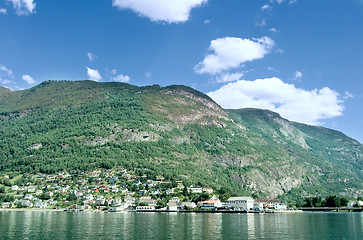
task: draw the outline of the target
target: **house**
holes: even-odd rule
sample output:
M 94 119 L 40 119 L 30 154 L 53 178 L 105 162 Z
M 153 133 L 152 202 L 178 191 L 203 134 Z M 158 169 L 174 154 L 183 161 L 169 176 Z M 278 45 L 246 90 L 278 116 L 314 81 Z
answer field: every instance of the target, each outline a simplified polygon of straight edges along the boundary
M 283 207 L 279 205 L 282 203 L 281 202 L 280 200 L 274 199 L 256 199 L 255 202 L 258 203 L 262 203 L 264 208 L 267 208 L 276 209 L 280 207 Z
M 147 180 L 147 182 L 146 182 L 149 187 L 153 187 L 157 185 L 156 184 L 155 182 L 151 180 Z
M 89 201 L 94 199 L 93 195 L 91 194 L 87 194 L 85 197 L 85 199 Z
M 33 195 L 31 194 L 26 194 L 24 197 L 25 200 L 32 200 L 33 199 Z
M 74 191 L 74 195 L 78 198 L 81 198 L 83 195 L 83 193 L 81 192 Z
M 190 187 L 189 189 L 188 187 L 188 192 L 193 193 L 203 193 L 203 188 L 201 187 Z
M 153 199 L 150 197 L 140 197 L 139 202 L 140 203 L 147 203 L 149 207 L 150 206 L 155 206 L 157 205 L 157 201 Z
M 168 211 L 178 211 L 178 209 L 177 202 L 173 201 L 169 201 L 167 204 L 166 209 Z
M 139 190 L 138 194 L 139 193 L 140 195 L 144 195 L 149 191 L 145 190 Z
M 213 193 L 213 188 L 207 187 L 203 187 L 202 189 L 202 193 L 203 192 L 211 194 Z
M 201 205 L 201 209 L 206 210 L 215 210 L 213 209 L 221 208 L 223 206 L 220 200 L 218 199 L 211 199 L 213 200 L 209 200 L 201 202 L 200 207 Z
M 263 203 L 261 202 L 257 202 L 255 201 L 253 205 L 253 209 L 259 211 L 263 209 L 264 207 Z
M 174 193 L 174 188 L 171 188 L 166 190 L 166 194 L 169 194 L 167 195 L 172 194 Z
M 138 186 L 142 184 L 140 181 L 135 181 L 134 180 L 133 185 Z
M 122 199 L 120 198 L 116 198 L 115 200 L 114 198 L 113 205 L 116 206 L 121 206 L 122 202 Z
M 48 205 L 47 202 L 43 202 L 42 200 L 38 199 L 34 201 L 34 208 L 47 208 Z
M 287 206 L 286 203 L 279 203 L 275 204 L 274 208 L 276 209 L 274 210 L 287 210 Z
M 23 207 L 31 208 L 33 207 L 33 203 L 28 200 L 19 200 L 18 202 L 17 200 L 17 205 Z
M 2 204 L 2 208 L 11 208 L 12 207 L 12 203 L 8 202 L 3 202 Z
M 157 189 L 153 189 L 152 191 L 151 189 L 151 194 L 154 195 L 160 194 L 160 191 Z
M 26 187 L 27 192 L 30 193 L 34 193 L 36 191 L 36 187 L 34 186 L 30 186 Z
M 135 198 L 128 196 L 127 196 L 125 200 L 125 201 L 128 207 L 129 206 L 135 206 L 135 201 L 136 203 Z
M 253 198 L 249 197 L 231 197 L 226 201 L 225 206 L 230 209 L 235 209 L 247 211 L 252 209 L 254 208 L 254 204 L 255 202 Z
M 174 197 L 169 201 L 172 202 L 180 202 L 180 201 L 179 197 Z
M 44 192 L 42 190 L 38 190 L 34 193 L 37 195 L 40 195 Z
M 56 200 L 49 200 L 48 203 L 50 205 L 54 205 L 58 203 L 58 201 Z
M 182 202 L 180 205 L 181 209 L 194 209 L 198 206 L 193 202 Z
M 100 205 L 104 205 L 106 200 L 104 196 L 99 195 L 98 197 L 97 195 L 96 202 L 99 206 Z
M 349 201 L 347 205 L 349 208 L 356 207 L 354 206 L 358 206 L 362 207 L 363 205 L 363 201 Z

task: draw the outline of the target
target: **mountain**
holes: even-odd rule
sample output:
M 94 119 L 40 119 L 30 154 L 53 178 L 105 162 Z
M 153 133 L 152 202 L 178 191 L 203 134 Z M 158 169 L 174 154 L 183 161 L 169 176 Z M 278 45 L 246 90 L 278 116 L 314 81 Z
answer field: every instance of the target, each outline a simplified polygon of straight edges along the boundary
M 7 88 L 3 87 L 0 86 L 0 97 L 5 94 L 11 92 L 11 90 Z
M 315 127 L 289 121 L 270 111 L 258 109 L 225 110 L 207 96 L 191 88 L 184 86 L 175 86 L 161 87 L 157 85 L 142 87 L 138 87 L 122 83 L 99 83 L 91 81 L 47 81 L 30 89 L 21 91 L 6 91 L 0 88 L 0 172 L 52 173 L 67 169 L 91 170 L 98 167 L 109 168 L 120 166 L 138 171 L 151 177 L 162 175 L 169 179 L 181 180 L 188 184 L 201 184 L 218 189 L 222 187 L 235 194 L 251 194 L 256 197 L 278 197 L 282 199 L 298 199 L 305 196 L 336 194 L 352 197 L 363 195 L 363 145 L 339 132 L 321 127 Z

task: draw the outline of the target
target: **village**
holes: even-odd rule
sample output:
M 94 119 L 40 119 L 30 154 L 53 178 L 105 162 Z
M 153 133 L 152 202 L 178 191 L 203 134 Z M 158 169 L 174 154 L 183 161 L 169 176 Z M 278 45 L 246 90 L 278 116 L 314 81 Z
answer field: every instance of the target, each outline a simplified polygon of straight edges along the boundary
M 209 211 L 222 210 L 248 212 L 277 211 L 287 210 L 287 204 L 275 199 L 254 199 L 250 196 L 230 197 L 224 199 L 218 199 L 217 194 L 213 188 L 195 185 L 185 186 L 182 181 L 170 181 L 161 176 L 156 176 L 154 180 L 148 179 L 146 175 L 139 176 L 133 171 L 128 171 L 124 169 L 113 169 L 109 170 L 98 169 L 88 172 L 82 172 L 74 171 L 69 173 L 61 172 L 54 174 L 42 174 L 18 176 L 14 177 L 5 174 L 0 179 L 4 186 L 0 187 L 3 197 L 0 201 L 2 209 L 50 209 L 70 211 L 76 211 L 93 210 L 114 212 L 123 211 Z

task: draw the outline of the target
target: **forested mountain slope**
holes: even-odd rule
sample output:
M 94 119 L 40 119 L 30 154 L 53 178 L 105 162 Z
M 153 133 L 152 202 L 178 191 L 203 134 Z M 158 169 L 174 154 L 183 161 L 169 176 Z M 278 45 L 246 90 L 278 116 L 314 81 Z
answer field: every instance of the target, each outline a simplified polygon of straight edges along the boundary
M 334 130 L 291 122 L 270 111 L 256 109 L 224 110 L 207 96 L 193 89 L 183 86 L 171 86 L 167 87 L 153 86 L 140 87 L 119 83 L 99 83 L 91 81 L 47 81 L 30 89 L 21 91 L 10 91 L 0 87 L 0 172 L 43 172 L 48 173 L 73 169 L 88 170 L 100 167 L 108 168 L 120 166 L 130 169 L 137 169 L 152 177 L 161 174 L 170 179 L 178 179 L 190 184 L 200 183 L 217 189 L 224 187 L 236 194 L 252 194 L 259 197 L 295 198 L 312 195 L 340 194 L 352 197 L 363 194 L 363 146 L 358 142 Z

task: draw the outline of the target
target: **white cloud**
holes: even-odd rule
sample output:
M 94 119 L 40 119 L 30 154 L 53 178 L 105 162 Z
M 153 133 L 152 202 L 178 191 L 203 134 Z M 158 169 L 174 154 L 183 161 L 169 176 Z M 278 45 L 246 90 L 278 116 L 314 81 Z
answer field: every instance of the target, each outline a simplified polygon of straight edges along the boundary
M 0 78 L 0 83 L 4 85 L 11 83 L 13 82 L 7 79 Z
M 152 21 L 158 21 L 170 23 L 184 22 L 189 20 L 190 13 L 193 8 L 200 6 L 204 3 L 207 3 L 208 0 L 113 0 L 112 5 L 120 9 L 130 9 L 137 13 L 141 16 L 148 17 Z
M 286 0 L 270 0 L 271 3 L 276 2 L 279 4 L 280 4 Z M 298 2 L 298 0 L 290 0 L 289 3 L 290 5 Z
M 236 81 L 240 80 L 243 76 L 245 74 L 241 73 L 226 73 L 228 74 L 224 74 L 216 78 L 216 82 L 219 83 L 233 82 Z
M 204 20 L 204 24 L 209 24 L 211 21 L 207 19 L 208 20 Z
M 88 51 L 87 56 L 91 62 L 98 58 L 97 56 L 90 52 L 89 53 Z
M 263 27 L 267 25 L 266 20 L 263 19 L 259 22 L 255 22 L 255 25 L 261 27 Z
M 271 78 L 267 79 L 259 79 L 252 81 L 241 80 L 233 83 L 229 83 L 223 86 L 219 89 L 213 92 L 207 94 L 223 107 L 228 109 L 253 108 L 268 109 L 272 111 L 277 112 L 283 117 L 293 121 L 316 125 L 321 123 L 322 120 L 331 118 L 342 115 L 344 108 L 337 92 L 326 87 L 319 90 L 315 89 L 310 91 L 298 88 L 291 84 L 287 84 L 277 78 Z
M 285 0 L 270 0 L 271 3 L 276 2 L 280 4 Z
M 261 9 L 263 11 L 271 11 L 272 10 L 272 6 L 271 6 L 267 4 L 266 4 L 262 6 Z
M 92 69 L 88 67 L 86 67 L 87 71 L 87 74 L 90 80 L 93 80 L 98 81 L 102 80 L 102 77 L 98 71 L 99 70 Z
M 12 3 L 17 15 L 28 15 L 34 13 L 35 13 L 35 11 L 36 3 L 33 1 L 35 0 L 7 0 L 7 1 Z
M 29 75 L 24 75 L 23 74 L 22 79 L 28 83 L 29 84 L 34 84 L 35 82 L 35 80 Z
M 266 54 L 270 52 L 275 45 L 275 42 L 271 39 L 267 37 L 263 37 L 258 39 L 244 39 L 232 37 L 224 37 L 226 38 L 221 38 L 211 41 L 209 49 L 212 53 L 207 55 L 202 62 L 200 62 L 193 68 L 196 72 L 201 74 L 203 73 L 216 74 L 233 68 L 237 68 L 241 66 L 241 64 L 258 59 L 262 59 Z
M 281 49 L 277 49 L 276 48 L 275 53 L 279 54 L 283 54 L 284 52 L 285 51 Z
M 342 98 L 347 99 L 354 98 L 354 95 L 349 92 L 346 91 L 344 97 Z
M 0 75 L 1 77 L 4 73 L 6 76 L 13 77 L 14 77 L 14 75 L 13 71 L 4 66 L 0 64 Z
M 0 13 L 2 14 L 6 14 L 7 13 L 7 9 L 1 8 L 0 9 Z
M 293 81 L 301 79 L 303 76 L 302 72 L 298 71 L 297 72 L 296 70 L 295 75 L 293 79 Z
M 270 28 L 269 31 L 272 33 L 276 33 L 280 31 L 274 28 Z
M 125 83 L 130 81 L 130 77 L 126 75 L 124 75 L 120 74 L 112 78 L 112 81 L 118 82 L 122 82 Z
M 152 76 L 152 72 L 146 72 L 145 75 L 147 78 L 151 78 Z

